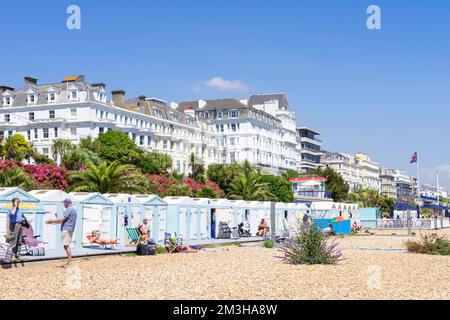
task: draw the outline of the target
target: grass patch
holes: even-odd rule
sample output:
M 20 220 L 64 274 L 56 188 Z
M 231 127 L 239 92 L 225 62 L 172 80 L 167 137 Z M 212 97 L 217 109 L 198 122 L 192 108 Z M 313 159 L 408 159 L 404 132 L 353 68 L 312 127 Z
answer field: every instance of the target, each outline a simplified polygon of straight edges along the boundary
M 406 248 L 407 248 L 408 252 L 413 253 L 420 254 L 437 255 L 441 255 L 446 256 L 450 255 L 450 241 L 446 238 L 442 236 L 438 236 L 437 234 L 432 234 L 434 235 L 425 236 L 419 241 L 408 240 L 405 244 Z
M 131 252 L 123 254 L 124 257 L 136 257 L 137 256 L 135 252 Z
M 274 247 L 274 242 L 271 240 L 265 240 L 264 243 L 264 247 L 269 249 L 273 249 Z

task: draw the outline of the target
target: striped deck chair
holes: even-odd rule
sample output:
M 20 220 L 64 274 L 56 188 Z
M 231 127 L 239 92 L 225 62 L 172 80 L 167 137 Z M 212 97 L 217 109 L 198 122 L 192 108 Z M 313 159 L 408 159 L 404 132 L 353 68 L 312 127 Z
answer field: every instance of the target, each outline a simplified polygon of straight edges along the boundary
M 126 229 L 131 240 L 131 243 L 133 243 L 137 245 L 139 244 L 141 237 L 141 236 L 137 228 L 126 228 Z

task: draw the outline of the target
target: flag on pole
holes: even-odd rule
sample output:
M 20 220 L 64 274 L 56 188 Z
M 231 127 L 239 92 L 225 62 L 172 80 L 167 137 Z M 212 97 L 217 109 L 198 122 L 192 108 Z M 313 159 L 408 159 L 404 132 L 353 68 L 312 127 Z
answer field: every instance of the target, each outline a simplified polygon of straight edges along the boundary
M 415 152 L 412 157 L 410 163 L 410 164 L 417 163 L 418 159 L 418 155 L 417 152 Z

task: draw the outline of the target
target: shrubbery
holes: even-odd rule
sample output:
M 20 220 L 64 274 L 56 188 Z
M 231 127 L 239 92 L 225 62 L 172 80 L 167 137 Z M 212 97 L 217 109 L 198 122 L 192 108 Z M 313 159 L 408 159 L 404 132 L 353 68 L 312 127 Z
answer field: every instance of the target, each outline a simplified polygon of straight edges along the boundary
M 434 255 L 450 255 L 450 242 L 447 238 L 433 234 L 434 235 L 425 236 L 419 241 L 414 241 L 410 240 L 404 243 L 407 248 L 408 252 L 412 253 Z
M 300 265 L 308 265 L 325 264 L 329 265 L 336 264 L 343 259 L 342 253 L 337 247 L 337 243 L 333 241 L 330 244 L 328 240 L 315 225 L 307 227 L 299 227 L 299 229 L 294 237 L 286 240 L 283 245 L 281 250 L 284 254 L 282 260 L 289 264 Z

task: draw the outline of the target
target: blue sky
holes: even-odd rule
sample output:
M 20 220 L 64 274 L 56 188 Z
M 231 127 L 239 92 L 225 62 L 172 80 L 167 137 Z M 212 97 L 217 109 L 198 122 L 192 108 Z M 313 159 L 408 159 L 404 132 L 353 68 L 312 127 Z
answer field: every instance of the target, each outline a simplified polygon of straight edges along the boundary
M 323 133 L 324 147 L 331 151 L 353 152 L 364 151 L 384 166 L 401 169 L 415 176 L 415 166 L 408 164 L 411 154 L 418 150 L 422 166 L 421 179 L 433 183 L 436 169 L 440 169 L 440 181 L 450 187 L 449 103 L 450 99 L 450 2 L 445 0 L 421 1 L 342 0 L 278 1 L 247 0 L 211 1 L 84 0 L 76 1 L 49 0 L 45 1 L 10 1 L 3 3 L 0 24 L 4 40 L 0 56 L 0 83 L 20 87 L 26 74 L 35 76 L 42 82 L 60 81 L 67 74 L 85 74 L 90 82 L 106 82 L 109 89 L 125 89 L 129 97 L 139 95 L 156 96 L 168 101 L 228 97 L 245 98 L 254 93 L 285 92 L 292 107 L 296 110 L 299 124 L 316 128 Z M 66 8 L 72 4 L 80 5 L 82 14 L 82 30 L 66 29 Z M 382 30 L 366 29 L 367 7 L 373 3 L 381 7 Z

